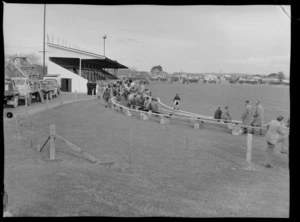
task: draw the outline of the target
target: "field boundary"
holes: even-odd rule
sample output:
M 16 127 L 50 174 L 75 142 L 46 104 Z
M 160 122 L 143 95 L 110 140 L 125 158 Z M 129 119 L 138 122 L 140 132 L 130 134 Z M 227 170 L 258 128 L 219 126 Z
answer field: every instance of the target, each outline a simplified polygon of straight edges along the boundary
M 150 116 L 152 115 L 161 117 L 163 120 L 164 116 L 166 118 L 170 118 L 182 120 L 186 120 L 193 121 L 195 126 L 195 123 L 202 123 L 202 125 L 205 121 L 207 123 L 211 123 L 219 125 L 227 125 L 228 129 L 235 130 L 236 130 L 235 127 L 243 127 L 247 128 L 252 129 L 266 130 L 266 124 L 262 127 L 258 127 L 242 125 L 240 121 L 222 122 L 221 121 L 223 120 L 218 120 L 220 121 L 209 118 L 210 119 L 206 119 L 202 117 L 198 114 L 187 116 L 178 116 L 167 114 L 150 113 L 146 111 L 139 110 L 130 108 L 117 103 L 116 101 L 116 97 L 112 97 L 111 99 L 112 105 L 113 110 L 115 105 L 119 111 L 121 108 L 128 111 L 136 112 L 142 114 L 142 113 Z M 167 107 L 169 107 L 160 102 L 160 99 L 158 98 L 159 103 Z M 284 129 L 289 130 L 289 127 Z M 198 128 L 196 127 L 194 126 L 194 128 Z

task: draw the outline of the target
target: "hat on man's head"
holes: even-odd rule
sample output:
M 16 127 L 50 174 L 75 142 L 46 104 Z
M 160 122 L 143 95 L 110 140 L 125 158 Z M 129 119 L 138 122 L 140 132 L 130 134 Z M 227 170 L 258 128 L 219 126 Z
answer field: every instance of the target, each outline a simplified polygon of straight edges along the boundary
M 279 121 L 281 121 L 285 118 L 282 116 L 278 116 L 277 119 Z

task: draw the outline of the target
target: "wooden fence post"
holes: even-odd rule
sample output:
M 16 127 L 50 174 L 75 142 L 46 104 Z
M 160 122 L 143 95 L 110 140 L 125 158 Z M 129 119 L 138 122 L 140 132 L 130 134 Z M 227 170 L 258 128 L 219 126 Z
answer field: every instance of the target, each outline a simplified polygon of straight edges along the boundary
M 50 160 L 55 160 L 55 145 L 54 141 L 55 135 L 55 126 L 56 125 L 52 124 L 49 126 L 50 134 L 50 151 L 49 149 L 50 156 Z
M 252 146 L 252 134 L 249 134 L 248 132 L 247 137 L 247 152 L 246 159 L 248 164 L 251 164 Z
M 252 152 L 252 134 L 248 133 L 247 136 L 247 152 L 246 156 L 247 168 L 246 166 L 245 170 L 254 170 L 254 166 L 253 168 L 251 160 Z

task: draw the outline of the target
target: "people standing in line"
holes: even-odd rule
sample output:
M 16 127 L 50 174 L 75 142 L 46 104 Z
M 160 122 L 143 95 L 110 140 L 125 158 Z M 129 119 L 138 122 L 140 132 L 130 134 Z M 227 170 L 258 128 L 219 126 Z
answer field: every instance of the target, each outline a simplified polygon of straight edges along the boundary
M 221 119 L 226 121 L 223 121 L 226 123 L 232 120 L 232 118 L 230 114 L 229 113 L 229 107 L 227 106 L 226 105 L 223 111 L 222 109 L 221 115 Z
M 87 86 L 87 95 L 90 95 L 90 81 L 88 79 Z
M 253 120 L 251 124 L 251 126 L 258 127 L 262 127 L 264 119 L 264 110 L 262 105 L 261 105 L 259 100 L 257 100 L 256 103 L 256 105 L 253 116 Z M 262 136 L 262 131 L 260 128 L 259 132 Z M 255 131 L 253 128 L 253 132 Z
M 245 103 L 245 109 L 243 113 L 241 118 L 242 120 L 242 125 L 249 126 L 251 125 L 252 119 L 252 106 L 249 104 L 249 100 L 246 100 Z M 243 131 L 244 135 L 245 133 L 249 133 L 250 131 L 247 127 L 243 127 Z
M 179 106 L 180 98 L 177 93 L 173 100 L 174 106 L 174 110 L 179 110 Z
M 281 150 L 282 151 L 284 150 L 284 146 L 287 138 L 285 132 L 284 125 L 282 121 L 285 118 L 282 116 L 278 116 L 276 120 L 271 120 L 267 125 L 267 131 L 268 129 L 266 136 L 267 148 L 265 154 L 265 167 L 268 168 L 272 167 L 272 155 L 273 155 L 276 144 L 281 143 L 282 143 Z
M 93 83 L 93 95 L 96 95 L 97 84 L 95 80 Z
M 214 115 L 214 119 L 219 119 L 217 120 L 221 119 L 222 109 L 222 107 L 217 107 L 219 108 L 215 111 Z

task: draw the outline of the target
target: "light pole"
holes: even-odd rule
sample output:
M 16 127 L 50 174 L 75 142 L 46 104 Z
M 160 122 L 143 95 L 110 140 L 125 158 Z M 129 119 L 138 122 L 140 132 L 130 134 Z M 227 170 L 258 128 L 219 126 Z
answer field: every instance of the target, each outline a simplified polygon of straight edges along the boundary
M 44 4 L 44 20 L 43 35 L 43 76 L 45 76 L 45 31 L 46 15 L 46 4 Z
M 105 55 L 105 43 L 106 35 L 103 36 L 104 44 L 104 57 Z

